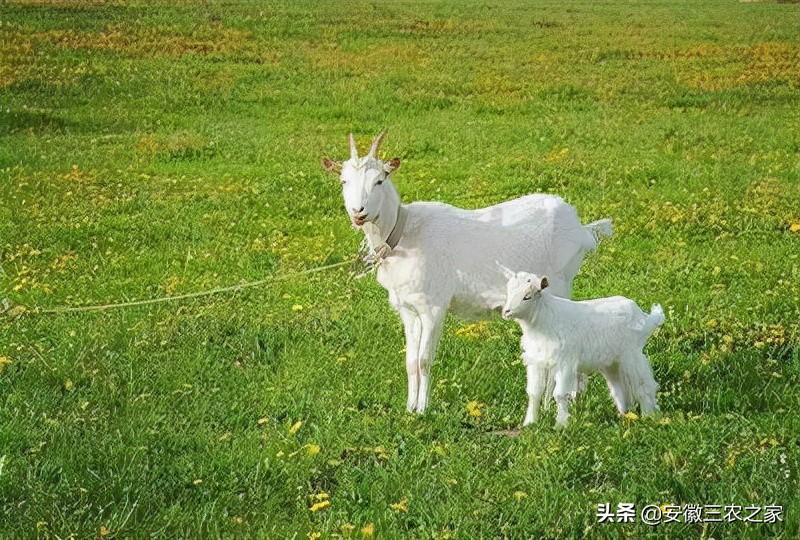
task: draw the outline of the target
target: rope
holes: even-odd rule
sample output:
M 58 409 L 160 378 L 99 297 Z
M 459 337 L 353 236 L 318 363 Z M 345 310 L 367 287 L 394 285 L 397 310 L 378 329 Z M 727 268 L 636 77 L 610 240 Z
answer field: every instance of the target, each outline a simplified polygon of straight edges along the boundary
M 85 312 L 102 311 L 113 309 L 147 305 L 191 299 L 229 292 L 234 292 L 245 289 L 260 286 L 270 282 L 279 281 L 301 275 L 306 275 L 352 264 L 358 260 L 358 258 L 282 275 L 244 283 L 185 294 L 125 302 L 83 306 L 61 306 L 49 308 L 42 308 L 26 309 L 26 313 L 35 315 L 44 314 L 59 314 Z

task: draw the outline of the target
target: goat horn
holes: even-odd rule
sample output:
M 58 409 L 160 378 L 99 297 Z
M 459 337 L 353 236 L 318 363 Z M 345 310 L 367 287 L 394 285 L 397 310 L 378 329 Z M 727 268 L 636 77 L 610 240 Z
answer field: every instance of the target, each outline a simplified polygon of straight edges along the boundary
M 373 142 L 370 149 L 368 156 L 375 158 L 377 158 L 377 152 L 382 141 L 386 134 L 386 130 L 382 130 L 378 135 Z
M 349 135 L 350 157 L 354 161 L 358 159 L 358 152 L 355 140 L 353 135 L 352 132 Z

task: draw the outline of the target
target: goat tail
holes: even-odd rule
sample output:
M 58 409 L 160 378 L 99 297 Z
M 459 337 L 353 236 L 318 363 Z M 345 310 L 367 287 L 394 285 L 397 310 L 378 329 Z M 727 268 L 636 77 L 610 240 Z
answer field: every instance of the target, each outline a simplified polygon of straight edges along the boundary
M 646 317 L 643 330 L 645 339 L 649 337 L 655 330 L 657 328 L 663 324 L 665 320 L 665 316 L 662 308 L 660 304 L 652 304 L 651 311 Z
M 592 222 L 584 226 L 584 229 L 593 237 L 595 244 L 599 244 L 603 238 L 611 237 L 613 234 L 613 223 L 611 219 L 607 218 Z

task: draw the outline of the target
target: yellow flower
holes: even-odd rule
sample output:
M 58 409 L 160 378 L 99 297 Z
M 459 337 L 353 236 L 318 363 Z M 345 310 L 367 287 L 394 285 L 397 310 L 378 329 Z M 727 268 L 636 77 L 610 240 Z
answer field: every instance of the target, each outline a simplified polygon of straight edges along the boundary
M 331 506 L 331 504 L 330 500 L 325 499 L 327 500 L 322 500 L 311 505 L 310 510 L 311 512 L 315 512 L 326 509 L 327 508 Z
M 329 494 L 325 492 L 322 492 L 309 496 L 313 499 L 319 501 L 326 500 L 330 498 Z
M 455 335 L 466 338 L 475 339 L 486 337 L 489 335 L 489 327 L 487 321 L 480 321 L 478 322 L 464 325 L 455 330 Z
M 291 309 L 295 312 L 301 311 L 305 308 L 302 305 L 298 304 L 294 304 Z
M 362 526 L 361 532 L 362 536 L 366 538 L 372 537 L 374 534 L 375 529 L 374 524 L 370 522 L 371 523 L 367 523 L 363 528 Z
M 345 523 L 340 526 L 340 530 L 341 530 L 343 535 L 345 536 L 349 536 L 351 532 L 355 529 L 355 526 L 350 523 Z
M 633 421 L 638 420 L 639 416 L 634 412 L 633 411 L 629 411 L 624 414 L 623 417 L 628 420 Z
M 317 455 L 320 452 L 321 448 L 319 445 L 313 444 L 307 444 L 306 448 L 308 455 L 313 456 Z
M 74 382 L 69 379 L 68 379 L 64 381 L 64 386 L 65 390 L 70 391 L 72 391 L 74 388 Z
M 477 401 L 473 400 L 468 402 L 466 406 L 466 410 L 470 416 L 475 417 L 481 417 L 482 413 L 481 408 L 485 406 L 485 405 Z
M 528 496 L 526 492 L 520 491 L 515 491 L 513 494 L 514 498 L 518 501 L 520 501 Z
M 289 429 L 289 433 L 291 434 L 295 434 L 299 431 L 303 424 L 303 421 L 296 421 Z
M 268 417 L 262 417 L 257 420 L 257 425 L 260 426 L 261 426 L 267 423 L 268 421 Z
M 10 365 L 12 362 L 9 358 L 4 356 L 0 356 L 0 374 L 4 370 L 5 366 Z
M 399 501 L 395 503 L 390 504 L 391 509 L 397 512 L 408 512 L 408 501 L 405 497 Z
M 321 537 L 321 533 L 317 532 L 309 532 L 307 535 L 308 539 L 311 540 L 316 540 L 320 538 Z
M 789 228 L 790 232 L 791 232 L 795 233 L 800 232 L 800 221 L 795 221 L 790 223 Z
M 193 481 L 193 485 L 197 486 L 202 484 L 203 482 L 203 480 L 201 479 L 196 479 Z
M 111 532 L 106 526 L 101 525 L 99 528 L 99 535 L 102 537 L 108 536 Z

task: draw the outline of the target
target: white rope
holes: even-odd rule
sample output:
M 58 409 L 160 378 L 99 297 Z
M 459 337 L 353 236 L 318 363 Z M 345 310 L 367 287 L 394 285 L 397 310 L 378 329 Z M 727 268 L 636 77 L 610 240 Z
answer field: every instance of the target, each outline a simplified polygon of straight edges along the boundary
M 306 275 L 353 264 L 358 258 L 282 275 L 249 282 L 202 291 L 192 293 L 125 302 L 83 306 L 61 306 L 49 308 L 25 308 L 25 313 L 32 314 L 59 314 L 83 312 L 97 311 L 170 302 L 208 296 L 228 292 L 233 292 L 262 285 L 271 282 L 279 281 L 301 275 Z

